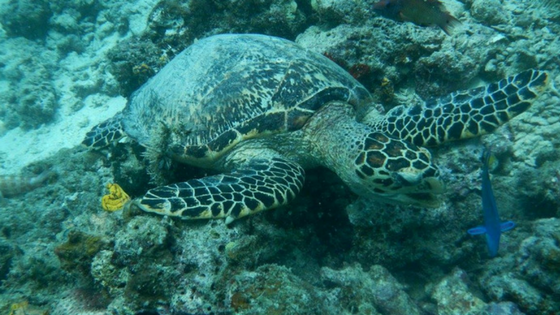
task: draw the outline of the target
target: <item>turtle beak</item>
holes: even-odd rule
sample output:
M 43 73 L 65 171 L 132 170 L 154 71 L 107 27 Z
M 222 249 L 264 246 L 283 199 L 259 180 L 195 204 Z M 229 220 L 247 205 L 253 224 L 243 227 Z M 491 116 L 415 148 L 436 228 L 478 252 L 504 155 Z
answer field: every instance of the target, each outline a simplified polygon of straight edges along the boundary
M 437 178 L 433 177 L 430 177 L 425 179 L 423 185 L 427 186 L 426 187 L 426 190 L 429 191 L 434 194 L 442 194 L 445 190 L 445 186 L 443 182 Z
M 444 188 L 444 185 L 442 181 L 438 179 L 439 171 L 436 166 L 432 164 L 422 171 L 412 168 L 405 168 L 392 174 L 392 178 L 396 185 L 402 187 L 406 192 L 419 193 L 425 192 L 438 194 L 443 192 Z
M 407 187 L 416 186 L 420 184 L 422 180 L 422 176 L 418 175 L 420 174 L 415 174 L 415 176 L 411 176 L 412 173 L 406 172 L 396 172 L 394 173 L 393 174 L 393 179 L 395 183 L 403 187 Z

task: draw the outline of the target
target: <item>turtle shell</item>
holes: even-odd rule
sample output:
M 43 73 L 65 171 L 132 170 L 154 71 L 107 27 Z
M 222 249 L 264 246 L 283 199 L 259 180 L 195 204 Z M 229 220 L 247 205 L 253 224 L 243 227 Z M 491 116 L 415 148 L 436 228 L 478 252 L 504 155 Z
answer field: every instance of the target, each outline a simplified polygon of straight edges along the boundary
M 305 49 L 290 41 L 270 36 L 245 34 L 215 35 L 198 41 L 179 54 L 156 75 L 133 94 L 123 113 L 123 126 L 128 135 L 143 145 L 173 152 L 174 156 L 187 160 L 205 159 L 211 161 L 225 153 L 240 141 L 251 138 L 268 136 L 300 129 L 317 109 L 328 102 L 335 100 L 344 101 L 356 107 L 365 106 L 370 98 L 369 92 L 343 69 L 324 56 Z

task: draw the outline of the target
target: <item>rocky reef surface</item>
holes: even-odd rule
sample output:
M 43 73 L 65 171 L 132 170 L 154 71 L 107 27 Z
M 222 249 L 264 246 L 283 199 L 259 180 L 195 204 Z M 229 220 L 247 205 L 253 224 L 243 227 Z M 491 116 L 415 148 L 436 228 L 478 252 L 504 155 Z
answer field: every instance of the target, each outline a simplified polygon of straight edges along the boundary
M 374 1 L 330 0 L 177 0 L 95 1 L 0 0 L 0 180 L 11 181 L 10 173 L 29 179 L 48 170 L 54 173 L 40 187 L 0 200 L 0 313 L 51 314 L 397 314 L 560 314 L 560 105 L 560 94 L 553 83 L 560 82 L 560 5 L 553 1 L 445 0 L 444 5 L 462 24 L 449 36 L 436 27 L 424 27 L 383 18 L 372 10 Z M 525 113 L 490 135 L 431 149 L 440 167 L 447 186 L 443 204 L 437 209 L 420 209 L 369 203 L 354 196 L 335 175 L 323 169 L 309 170 L 304 190 L 292 205 L 246 218 L 226 227 L 223 221 L 178 221 L 135 211 L 105 212 L 99 204 L 107 183 L 119 183 L 133 198 L 152 188 L 140 148 L 122 143 L 106 151 L 90 152 L 79 145 L 87 130 L 123 109 L 127 97 L 177 54 L 198 39 L 218 33 L 251 32 L 282 36 L 335 60 L 363 83 L 386 111 L 396 105 L 474 87 L 533 67 L 548 71 L 551 81 L 548 91 Z M 501 218 L 515 221 L 518 227 L 502 235 L 499 257 L 489 259 L 484 239 L 467 235 L 466 230 L 481 223 L 480 156 L 485 146 L 492 148 L 497 160 L 491 174 Z M 175 181 L 204 175 L 203 171 L 178 165 Z

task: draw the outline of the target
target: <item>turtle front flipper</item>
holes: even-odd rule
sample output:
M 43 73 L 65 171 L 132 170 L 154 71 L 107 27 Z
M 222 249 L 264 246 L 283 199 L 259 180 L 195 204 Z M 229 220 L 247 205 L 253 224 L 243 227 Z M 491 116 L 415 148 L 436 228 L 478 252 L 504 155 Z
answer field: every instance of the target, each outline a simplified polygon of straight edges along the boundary
M 108 146 L 113 143 L 116 143 L 126 135 L 123 129 L 122 122 L 122 114 L 118 114 L 111 118 L 92 128 L 86 135 L 82 142 L 85 146 L 93 148 L 103 148 Z
M 547 84 L 547 73 L 537 70 L 529 70 L 484 87 L 480 87 L 467 91 L 456 92 L 442 98 L 426 101 L 425 104 L 408 107 L 402 105 L 394 108 L 382 117 L 377 116 L 363 122 L 376 129 L 387 133 L 420 146 L 433 146 L 449 141 L 479 136 L 493 131 L 498 127 L 528 109 L 534 100 Z
M 304 170 L 298 164 L 278 158 L 270 159 L 255 159 L 229 174 L 216 175 L 155 188 L 148 191 L 142 198 L 135 200 L 135 204 L 144 211 L 187 219 L 201 219 L 226 218 L 226 225 L 238 218 L 261 211 L 278 207 L 286 204 L 295 198 L 303 186 L 304 178 Z

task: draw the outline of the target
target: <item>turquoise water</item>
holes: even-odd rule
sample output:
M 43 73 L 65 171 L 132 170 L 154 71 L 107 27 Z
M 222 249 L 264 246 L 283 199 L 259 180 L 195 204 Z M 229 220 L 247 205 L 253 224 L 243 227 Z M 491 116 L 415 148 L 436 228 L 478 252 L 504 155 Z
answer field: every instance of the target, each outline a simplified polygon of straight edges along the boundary
M 443 1 L 447 12 L 460 21 L 447 35 L 438 25 L 424 26 L 419 18 L 400 14 L 387 17 L 373 10 L 374 1 L 281 0 L 253 1 L 20 1 L 0 0 L 0 233 L 0 312 L 9 314 L 296 314 L 560 314 L 560 226 L 559 119 L 558 66 L 560 6 L 557 1 Z M 240 130 L 245 111 L 226 112 L 222 101 L 211 112 L 196 106 L 195 95 L 229 90 L 236 105 L 264 95 L 234 93 L 233 85 L 255 92 L 260 87 L 252 70 L 211 91 L 200 83 L 184 88 L 194 77 L 213 85 L 212 76 L 227 75 L 229 70 L 217 70 L 221 59 L 206 64 L 204 51 L 183 74 L 152 81 L 162 84 L 147 93 L 154 111 L 140 107 L 141 127 L 124 124 L 124 132 L 106 147 L 93 150 L 81 144 L 89 130 L 120 112 L 137 91 L 185 49 L 214 34 L 257 33 L 285 38 L 303 47 L 290 64 L 298 79 L 279 88 L 277 111 L 295 91 L 307 96 L 300 87 L 316 72 L 302 65 L 315 63 L 304 58 L 304 50 L 327 57 L 316 62 L 357 83 L 351 88 L 331 72 L 321 81 L 339 84 L 361 96 L 344 98 L 353 110 L 332 116 L 347 118 L 352 127 L 367 125 L 405 140 L 422 127 L 398 127 L 397 134 L 376 123 L 390 110 L 421 108 L 427 100 L 489 84 L 533 68 L 548 73 L 547 86 L 531 89 L 539 95 L 523 113 L 489 134 L 411 150 L 428 156 L 438 168 L 437 179 L 442 186 L 430 208 L 411 204 L 436 190 L 435 182 L 406 201 L 370 189 L 367 183 L 353 182 L 355 157 L 344 159 L 354 148 L 342 121 L 331 124 L 326 104 L 292 101 L 310 109 L 291 123 L 290 135 L 269 127 L 273 116 L 247 128 L 246 139 L 265 129 L 265 140 L 242 141 L 233 162 L 211 164 L 210 158 L 179 163 L 170 153 L 173 137 L 205 136 L 204 130 L 221 114 L 226 123 Z M 191 180 L 226 173 L 249 174 L 241 160 L 270 157 L 270 150 L 305 168 L 305 183 L 295 199 L 277 208 L 244 217 L 227 224 L 225 219 L 184 220 L 142 211 L 138 205 L 148 189 Z M 467 235 L 467 229 L 483 224 L 480 156 L 489 147 L 496 157 L 489 170 L 500 219 L 514 221 L 517 227 L 501 235 L 499 253 L 491 259 L 484 237 Z M 115 182 L 137 203 L 123 201 L 125 210 L 104 211 L 101 200 Z M 165 89 L 190 96 L 177 101 L 192 110 L 181 112 L 179 121 L 165 120 Z M 389 173 L 392 184 L 419 185 L 412 172 Z M 223 46 L 224 57 L 244 48 Z M 280 59 L 264 59 L 262 73 Z M 420 5 L 413 1 L 402 1 L 404 11 Z M 380 161 L 371 153 L 360 160 L 375 164 Z M 442 11 L 434 8 L 424 12 L 435 19 Z M 252 56 L 269 51 L 258 47 L 247 52 Z M 281 44 L 275 58 L 288 58 Z M 230 64 L 244 64 L 233 56 Z M 318 129 L 308 137 L 303 130 Z M 322 95 L 321 102 L 334 100 Z

